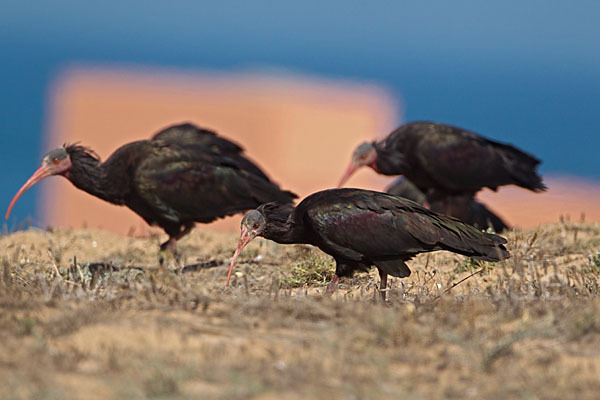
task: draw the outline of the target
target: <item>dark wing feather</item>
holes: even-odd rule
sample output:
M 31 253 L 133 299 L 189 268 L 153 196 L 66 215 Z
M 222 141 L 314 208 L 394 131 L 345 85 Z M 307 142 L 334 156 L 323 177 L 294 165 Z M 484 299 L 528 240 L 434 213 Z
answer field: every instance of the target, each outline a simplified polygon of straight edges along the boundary
M 168 127 L 160 131 L 153 136 L 151 140 L 160 140 L 168 143 L 182 145 L 196 145 L 209 147 L 214 151 L 230 155 L 243 153 L 243 148 L 237 144 L 219 136 L 214 131 L 199 127 L 190 123 L 183 123 Z
M 329 250 L 351 260 L 360 261 L 359 256 L 370 261 L 399 259 L 406 260 L 421 252 L 443 249 L 486 260 L 496 260 L 508 257 L 508 253 L 502 244 L 507 241 L 499 236 L 484 233 L 453 218 L 437 214 L 426 209 L 411 201 L 381 193 L 354 189 L 337 189 L 321 192 L 321 196 L 311 196 L 299 204 L 298 209 L 306 209 L 308 221 L 321 240 L 325 251 Z
M 209 152 L 200 152 L 174 145 L 157 145 L 156 151 L 144 159 L 136 170 L 134 181 L 139 194 L 162 218 L 170 222 L 185 221 L 209 222 L 218 218 L 255 208 L 264 202 L 275 201 L 290 203 L 295 196 L 289 192 L 280 190 L 278 186 L 267 180 L 248 172 L 241 167 L 235 158 L 231 158 Z
M 452 191 L 476 191 L 483 187 L 494 189 L 502 185 L 515 184 L 536 191 L 542 190 L 545 188 L 535 170 L 540 161 L 510 145 L 504 144 L 486 139 L 472 132 L 445 125 L 436 124 L 429 134 L 424 134 L 417 146 L 416 152 L 421 166 L 438 185 Z
M 377 165 L 381 172 L 389 175 L 403 174 L 423 191 L 430 195 L 429 190 L 435 190 L 440 192 L 472 194 L 484 187 L 494 189 L 503 185 L 514 184 L 535 191 L 545 190 L 541 177 L 535 172 L 540 161 L 531 155 L 522 151 L 511 145 L 490 140 L 470 131 L 440 123 L 418 121 L 402 125 L 382 141 L 377 143 L 378 155 Z
M 265 173 L 255 164 L 243 155 L 243 148 L 237 144 L 220 136 L 216 132 L 202 128 L 190 123 L 184 123 L 165 128 L 153 136 L 152 140 L 159 141 L 169 144 L 174 144 L 198 151 L 209 151 L 236 159 L 239 166 L 247 171 L 264 179 L 269 179 Z

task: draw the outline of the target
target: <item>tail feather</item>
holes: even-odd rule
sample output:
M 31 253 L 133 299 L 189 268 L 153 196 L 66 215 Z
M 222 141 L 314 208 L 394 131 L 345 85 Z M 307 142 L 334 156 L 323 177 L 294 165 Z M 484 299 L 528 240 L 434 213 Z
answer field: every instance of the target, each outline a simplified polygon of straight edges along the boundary
M 263 179 L 259 177 L 250 175 L 247 178 L 251 191 L 252 198 L 255 198 L 259 205 L 265 203 L 274 202 L 278 202 L 282 204 L 288 204 L 293 203 L 295 198 L 297 198 L 296 194 L 290 191 L 280 189 L 278 185 L 271 181 Z
M 499 261 L 508 258 L 510 254 L 504 245 L 507 243 L 506 239 L 498 235 L 483 232 L 472 226 L 463 223 L 453 218 L 443 218 L 442 224 L 445 229 L 441 230 L 442 234 L 440 240 L 441 246 L 446 250 L 452 251 L 463 255 L 480 259 L 487 261 Z
M 540 163 L 540 160 L 529 154 L 510 146 L 504 152 L 504 156 L 509 174 L 517 181 L 519 185 L 535 192 L 545 191 L 547 188 L 542 181 L 542 177 L 537 172 L 537 167 Z

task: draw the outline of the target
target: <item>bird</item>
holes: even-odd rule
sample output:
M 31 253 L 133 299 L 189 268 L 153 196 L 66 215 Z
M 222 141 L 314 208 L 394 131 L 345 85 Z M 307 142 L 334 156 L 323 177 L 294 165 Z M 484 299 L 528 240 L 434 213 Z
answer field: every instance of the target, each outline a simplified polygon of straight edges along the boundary
M 306 244 L 313 245 L 333 257 L 336 263 L 335 274 L 326 291 L 330 293 L 334 291 L 341 277 L 351 276 L 356 271 L 366 271 L 374 264 L 377 268 L 381 279 L 380 290 L 382 301 L 386 299 L 387 276 L 407 277 L 412 273 L 405 262 L 420 253 L 441 250 L 445 250 L 488 261 L 498 261 L 510 257 L 504 245 L 508 242 L 503 237 L 481 231 L 454 218 L 433 212 L 412 201 L 384 193 L 362 189 L 338 188 L 313 193 L 304 199 L 296 206 L 274 202 L 264 204 L 246 214 L 242 219 L 240 240 L 232 258 L 227 279 L 228 286 L 233 267 L 243 248 L 252 240 L 258 236 L 283 244 Z
M 488 209 L 485 205 L 474 198 L 466 195 L 458 195 L 456 196 L 449 196 L 445 199 L 447 204 L 446 209 L 448 215 L 455 217 L 466 223 L 474 226 L 480 229 L 486 229 L 491 228 L 496 232 L 500 232 L 511 229 L 508 224 L 492 211 Z M 425 194 L 418 189 L 415 185 L 403 177 L 399 177 L 392 182 L 386 189 L 386 193 L 406 198 L 437 212 L 444 212 L 444 204 L 440 201 L 428 204 Z
M 421 205 L 425 205 L 427 203 L 427 199 L 424 193 L 417 188 L 414 184 L 407 179 L 403 177 L 399 177 L 386 187 L 385 192 L 392 195 L 402 197 L 413 201 Z
M 244 156 L 240 147 L 215 133 L 198 129 L 198 138 L 204 136 L 204 144 L 192 139 L 191 123 L 170 127 L 156 134 L 152 139 L 136 141 L 123 145 L 103 162 L 92 149 L 76 144 L 64 145 L 49 152 L 43 159 L 40 167 L 16 193 L 7 210 L 4 218 L 8 218 L 15 203 L 28 189 L 46 177 L 57 175 L 68 179 L 75 187 L 110 203 L 127 207 L 139 215 L 150 225 L 158 225 L 170 238 L 160 245 L 160 249 L 175 253 L 177 241 L 189 232 L 197 222 L 206 223 L 255 208 L 266 202 L 277 201 L 284 204 L 293 202 L 297 196 L 293 193 L 282 189 L 267 178 L 261 170 Z
M 490 140 L 470 131 L 442 123 L 423 121 L 417 121 L 402 125 L 380 141 L 364 142 L 355 149 L 350 163 L 339 183 L 338 187 L 342 187 L 352 174 L 361 166 L 369 166 L 378 173 L 385 175 L 403 175 L 426 195 L 428 202 L 445 201 L 448 196 L 457 195 L 464 195 L 472 197 L 482 188 L 487 187 L 495 191 L 501 186 L 513 184 L 535 192 L 543 192 L 546 188 L 536 170 L 541 161 L 511 145 Z

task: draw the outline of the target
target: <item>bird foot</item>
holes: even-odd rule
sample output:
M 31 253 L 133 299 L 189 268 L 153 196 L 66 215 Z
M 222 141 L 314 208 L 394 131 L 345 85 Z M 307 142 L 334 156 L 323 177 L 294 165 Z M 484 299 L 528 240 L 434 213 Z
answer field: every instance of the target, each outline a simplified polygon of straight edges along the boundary
M 387 302 L 387 292 L 391 289 L 387 288 L 382 288 L 384 289 L 379 289 L 380 295 L 381 300 L 385 303 Z
M 182 261 L 182 256 L 177 250 L 177 237 L 170 237 L 168 240 L 160 245 L 160 250 L 158 255 L 160 267 L 164 270 L 166 269 L 166 264 L 170 264 L 174 265 L 174 269 L 181 265 Z
M 161 249 L 158 254 L 159 265 L 162 270 L 173 269 L 177 269 L 181 265 L 182 261 L 182 256 L 177 252 L 170 249 Z
M 340 278 L 336 275 L 335 274 L 331 281 L 327 286 L 325 293 L 326 296 L 332 296 L 338 288 Z

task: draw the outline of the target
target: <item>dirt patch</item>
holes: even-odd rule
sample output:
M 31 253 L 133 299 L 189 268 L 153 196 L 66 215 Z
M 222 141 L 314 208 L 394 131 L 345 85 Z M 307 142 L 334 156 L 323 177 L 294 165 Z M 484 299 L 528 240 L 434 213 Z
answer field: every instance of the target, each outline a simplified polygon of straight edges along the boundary
M 95 230 L 24 231 L 0 237 L 0 380 L 4 398 L 25 399 L 131 398 L 284 399 L 328 398 L 595 398 L 600 391 L 600 294 L 600 225 L 565 223 L 542 226 L 534 230 L 510 232 L 507 236 L 512 257 L 507 262 L 482 264 L 444 251 L 418 257 L 409 263 L 414 273 L 407 279 L 392 279 L 388 305 L 378 302 L 376 271 L 344 280 L 341 288 L 331 299 L 321 296 L 334 266 L 329 258 L 310 246 L 282 246 L 258 240 L 244 252 L 229 289 L 224 287 L 228 262 L 238 239 L 237 235 L 205 232 L 198 228 L 179 244 L 180 258 L 169 260 L 171 272 L 165 274 L 157 267 L 158 245 L 163 237 L 126 237 Z M 444 289 L 483 266 L 483 270 L 443 295 Z

